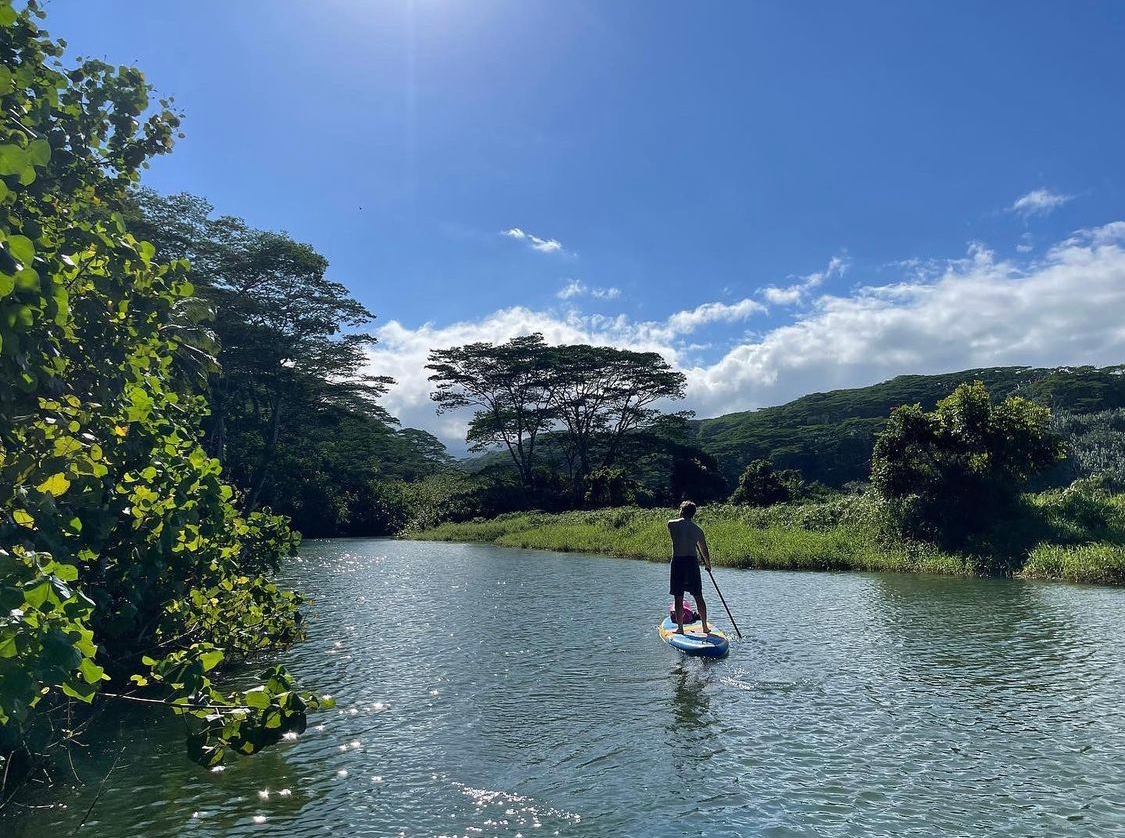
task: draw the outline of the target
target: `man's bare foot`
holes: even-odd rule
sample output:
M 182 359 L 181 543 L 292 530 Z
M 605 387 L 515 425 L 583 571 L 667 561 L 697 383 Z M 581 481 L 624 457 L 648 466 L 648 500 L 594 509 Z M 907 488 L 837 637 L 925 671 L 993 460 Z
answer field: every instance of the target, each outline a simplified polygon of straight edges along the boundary
M 683 635 L 685 632 L 682 626 L 676 629 L 675 633 Z

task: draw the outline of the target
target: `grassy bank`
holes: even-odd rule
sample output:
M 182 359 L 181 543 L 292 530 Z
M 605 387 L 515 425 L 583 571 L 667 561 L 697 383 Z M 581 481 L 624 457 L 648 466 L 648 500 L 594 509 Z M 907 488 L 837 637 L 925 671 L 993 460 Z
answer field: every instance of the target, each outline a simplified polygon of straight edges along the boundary
M 850 495 L 819 504 L 781 505 L 760 509 L 715 504 L 700 509 L 696 520 L 705 528 L 716 566 L 747 568 L 826 570 L 865 570 L 974 575 L 991 562 L 985 557 L 944 552 L 929 544 L 907 540 L 889 535 L 872 500 Z M 1125 584 L 1125 497 L 1094 499 L 1056 492 L 1028 498 L 1026 519 L 997 532 L 1012 532 L 1014 554 L 1011 565 L 1018 576 L 1109 584 Z M 556 514 L 516 513 L 485 521 L 445 524 L 410 537 L 431 540 L 490 543 L 500 546 L 603 554 L 655 561 L 667 561 L 669 544 L 666 523 L 671 511 L 663 509 L 617 508 Z
M 727 567 L 826 570 L 877 570 L 956 574 L 972 574 L 972 567 L 964 557 L 941 553 L 928 545 L 880 538 L 877 524 L 870 520 L 870 511 L 860 498 L 842 498 L 828 503 L 797 506 L 781 505 L 761 510 L 717 504 L 701 508 L 696 519 L 706 531 L 715 565 Z M 442 525 L 410 537 L 433 540 L 490 543 L 502 546 L 604 554 L 662 562 L 668 559 L 669 542 L 666 524 L 670 510 L 627 507 L 593 511 L 511 514 L 486 521 Z

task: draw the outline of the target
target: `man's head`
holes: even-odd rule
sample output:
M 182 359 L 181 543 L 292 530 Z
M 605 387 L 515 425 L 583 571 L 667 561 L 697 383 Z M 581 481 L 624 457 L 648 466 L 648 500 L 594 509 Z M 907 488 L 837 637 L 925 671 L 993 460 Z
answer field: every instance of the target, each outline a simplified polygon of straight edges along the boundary
M 681 517 L 687 519 L 691 519 L 695 514 L 697 507 L 695 503 L 689 500 L 685 500 L 680 505 L 679 509 Z

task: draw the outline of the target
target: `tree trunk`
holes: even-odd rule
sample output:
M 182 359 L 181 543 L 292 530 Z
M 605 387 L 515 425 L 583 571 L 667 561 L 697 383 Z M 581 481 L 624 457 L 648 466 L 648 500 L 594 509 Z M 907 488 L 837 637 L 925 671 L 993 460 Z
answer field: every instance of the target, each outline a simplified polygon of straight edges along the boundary
M 255 476 L 251 483 L 251 489 L 243 505 L 242 514 L 247 515 L 254 509 L 263 486 L 274 455 L 279 434 L 280 418 L 282 409 L 280 396 L 275 396 L 270 424 L 270 431 L 256 470 Z
M 210 391 L 211 412 L 207 426 L 204 441 L 204 449 L 208 456 L 217 459 L 220 463 L 224 463 L 226 430 L 225 419 L 225 387 L 219 376 L 213 376 Z

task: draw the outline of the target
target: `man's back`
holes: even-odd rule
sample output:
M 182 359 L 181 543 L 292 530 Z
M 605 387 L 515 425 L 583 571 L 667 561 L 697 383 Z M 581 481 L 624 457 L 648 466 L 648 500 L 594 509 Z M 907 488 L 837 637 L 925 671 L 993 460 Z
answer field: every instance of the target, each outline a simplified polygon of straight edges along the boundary
M 703 533 L 701 528 L 690 519 L 679 518 L 668 521 L 668 527 L 673 544 L 673 557 L 695 557 L 697 547 L 703 540 Z

